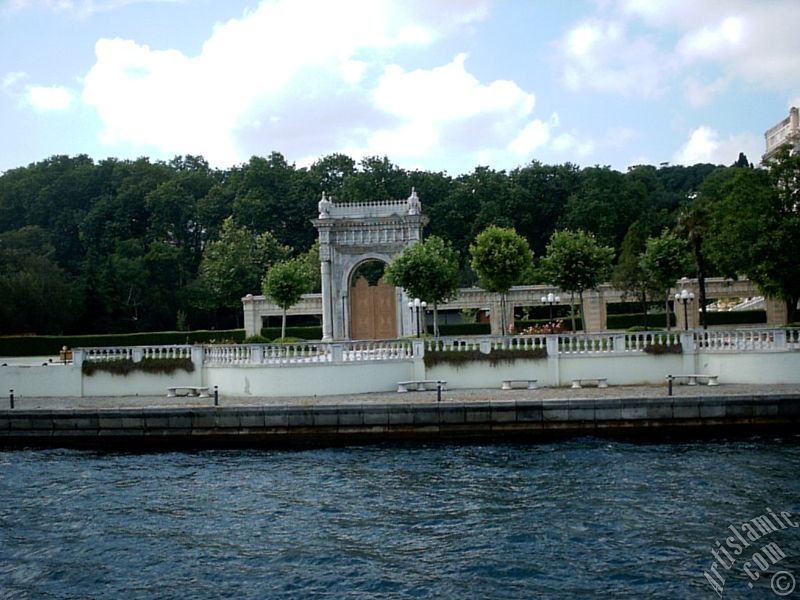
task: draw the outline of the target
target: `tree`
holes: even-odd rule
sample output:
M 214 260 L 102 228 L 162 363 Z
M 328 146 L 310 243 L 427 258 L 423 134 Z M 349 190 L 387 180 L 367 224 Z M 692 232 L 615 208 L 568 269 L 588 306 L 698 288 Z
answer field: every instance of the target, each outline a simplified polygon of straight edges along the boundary
M 615 287 L 622 290 L 624 296 L 631 295 L 640 303 L 644 316 L 644 326 L 647 327 L 648 305 L 648 299 L 652 292 L 647 275 L 641 264 L 641 258 L 646 246 L 647 234 L 639 221 L 635 221 L 629 228 L 623 241 L 619 258 L 612 277 Z
M 298 302 L 304 293 L 308 291 L 310 285 L 307 264 L 300 259 L 278 262 L 268 270 L 263 281 L 263 293 L 282 309 L 281 339 L 286 337 L 286 326 L 287 310 Z
M 614 254 L 613 248 L 601 245 L 597 241 L 594 235 L 583 230 L 572 231 L 564 230 L 553 233 L 546 249 L 546 255 L 542 261 L 542 267 L 549 281 L 564 291 L 578 294 L 585 331 L 586 323 L 583 301 L 583 292 L 588 289 L 593 289 L 609 278 Z M 575 321 L 573 316 L 573 331 L 575 328 Z
M 666 327 L 670 331 L 670 312 L 669 305 L 671 289 L 677 280 L 686 274 L 690 268 L 685 243 L 681 240 L 675 237 L 670 232 L 666 231 L 656 238 L 648 238 L 645 251 L 642 257 L 642 267 L 647 275 L 651 286 L 665 295 Z
M 706 286 L 705 282 L 707 270 L 707 261 L 704 249 L 704 241 L 708 232 L 708 209 L 702 195 L 689 206 L 684 208 L 678 215 L 675 231 L 679 236 L 687 240 L 694 260 L 699 290 L 699 304 L 701 312 L 701 324 L 703 329 L 707 329 L 707 309 Z
M 418 297 L 433 305 L 434 315 L 434 335 L 438 336 L 438 304 L 451 298 L 457 293 L 459 281 L 459 263 L 458 254 L 449 243 L 436 236 L 430 236 L 422 242 L 406 248 L 386 270 L 387 281 L 393 285 L 404 288 L 410 297 Z
M 606 167 L 591 167 L 583 170 L 580 175 L 580 185 L 577 191 L 569 197 L 562 221 L 563 227 L 572 231 L 583 230 L 595 234 L 602 243 L 619 246 L 629 226 L 633 221 L 642 219 L 647 200 L 647 191 L 644 185 L 633 185 L 632 178 Z
M 489 292 L 501 293 L 501 326 L 505 335 L 507 328 L 505 310 L 506 294 L 511 287 L 519 282 L 523 276 L 529 269 L 533 259 L 533 254 L 526 240 L 512 228 L 503 228 L 491 225 L 479 234 L 469 248 L 471 259 L 471 265 L 479 277 L 481 287 Z
M 792 155 L 787 148 L 768 163 L 768 170 L 752 169 L 731 169 L 728 175 L 715 189 L 715 201 L 709 210 L 710 223 L 707 247 L 711 257 L 728 276 L 744 275 L 757 284 L 765 295 L 783 299 L 786 303 L 789 321 L 796 319 L 797 303 L 800 296 L 800 262 L 797 258 L 797 247 L 800 240 L 800 155 Z
M 282 245 L 268 232 L 255 236 L 245 228 L 236 227 L 232 218 L 228 217 L 223 223 L 219 239 L 211 242 L 206 246 L 200 266 L 200 282 L 207 289 L 212 309 L 226 309 L 235 313 L 238 326 L 238 318 L 241 312 L 241 297 L 260 289 L 261 278 L 270 266 L 288 257 L 289 249 Z

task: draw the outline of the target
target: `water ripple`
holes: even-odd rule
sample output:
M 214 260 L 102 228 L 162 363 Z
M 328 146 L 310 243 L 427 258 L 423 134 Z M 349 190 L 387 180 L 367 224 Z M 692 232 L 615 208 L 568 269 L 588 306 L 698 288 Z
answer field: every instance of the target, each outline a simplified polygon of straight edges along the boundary
M 0 451 L 0 598 L 267 598 L 274 597 L 367 598 L 473 598 L 694 597 L 711 592 L 701 573 L 710 566 L 716 539 L 724 539 L 727 527 L 763 513 L 766 507 L 800 514 L 800 447 L 796 438 L 677 444 L 633 444 L 586 439 L 539 445 L 455 445 L 360 447 L 293 452 L 269 451 L 210 451 L 186 453 L 130 454 L 66 451 Z M 800 575 L 800 530 L 777 533 L 788 557 L 780 566 Z M 731 571 L 729 585 L 744 590 L 744 580 Z

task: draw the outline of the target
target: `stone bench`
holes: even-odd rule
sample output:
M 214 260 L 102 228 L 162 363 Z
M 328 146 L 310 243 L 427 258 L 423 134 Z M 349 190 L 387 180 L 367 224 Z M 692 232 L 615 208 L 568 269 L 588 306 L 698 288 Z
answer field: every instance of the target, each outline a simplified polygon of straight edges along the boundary
M 582 386 L 592 384 L 599 388 L 608 388 L 607 378 L 578 378 L 572 380 L 572 389 L 581 389 Z
M 510 379 L 506 380 L 502 380 L 501 390 L 508 390 L 518 388 L 537 389 L 537 379 Z
M 414 387 L 416 391 L 425 391 L 429 389 L 436 389 L 440 384 L 443 390 L 447 382 L 442 380 L 414 380 L 412 381 L 408 381 L 398 382 L 398 387 L 397 392 L 402 393 L 408 392 L 410 387 Z M 431 388 L 427 387 L 429 386 L 434 386 Z
M 708 386 L 715 386 L 719 385 L 717 375 L 693 374 L 680 374 L 676 375 L 668 375 L 667 377 L 668 381 L 671 378 L 677 383 L 685 381 L 688 386 L 697 385 L 698 381 L 706 381 Z
M 208 387 L 186 386 L 175 386 L 173 387 L 168 387 L 167 397 L 189 396 L 196 397 L 209 397 L 208 391 Z M 186 393 L 179 393 L 184 392 Z

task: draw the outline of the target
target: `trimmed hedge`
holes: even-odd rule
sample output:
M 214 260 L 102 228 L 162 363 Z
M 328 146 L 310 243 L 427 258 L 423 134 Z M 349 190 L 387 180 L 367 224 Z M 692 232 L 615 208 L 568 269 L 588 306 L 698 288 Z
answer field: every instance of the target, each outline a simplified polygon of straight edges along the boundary
M 645 347 L 643 352 L 653 355 L 676 354 L 682 354 L 682 345 L 679 343 L 673 343 L 669 344 L 653 344 Z
M 491 331 L 489 323 L 461 323 L 457 324 L 439 325 L 439 331 L 440 335 L 445 336 L 472 335 L 489 335 Z M 432 334 L 432 326 L 428 326 L 428 332 Z
M 527 359 L 532 360 L 546 358 L 548 353 L 543 347 L 529 350 L 513 349 L 496 349 L 488 354 L 483 353 L 478 350 L 462 351 L 426 351 L 423 358 L 425 366 L 429 368 L 441 364 L 449 364 L 459 368 L 469 362 L 488 362 L 492 367 L 500 363 L 511 363 L 518 359 Z
M 628 329 L 632 327 L 645 327 L 645 317 L 643 313 L 632 313 L 628 314 L 607 315 L 607 323 L 606 325 L 608 329 Z M 664 313 L 649 313 L 647 316 L 647 329 L 665 327 L 665 318 Z M 676 318 L 674 313 L 670 313 L 670 326 L 676 325 Z
M 322 340 L 322 326 L 286 326 L 286 338 L 298 338 L 302 340 Z M 261 336 L 270 340 L 275 340 L 281 337 L 281 327 L 266 327 L 261 329 Z
M 750 310 L 748 311 L 707 311 L 708 325 L 750 324 L 763 324 L 767 322 L 765 310 Z
M 124 359 L 105 361 L 85 361 L 81 367 L 83 374 L 90 376 L 97 372 L 106 372 L 116 375 L 126 376 L 132 372 L 144 372 L 158 374 L 170 374 L 178 370 L 182 370 L 190 373 L 195 370 L 193 362 L 187 358 L 174 359 L 166 358 L 159 358 L 155 359 L 146 359 L 139 362 L 134 362 L 129 359 Z
M 220 342 L 232 342 L 239 343 L 244 340 L 244 329 L 232 330 L 208 330 L 161 332 L 151 332 L 123 334 L 68 336 L 18 336 L 0 337 L 0 356 L 36 356 L 57 355 L 63 346 L 70 348 L 91 347 L 159 345 L 173 345 Z

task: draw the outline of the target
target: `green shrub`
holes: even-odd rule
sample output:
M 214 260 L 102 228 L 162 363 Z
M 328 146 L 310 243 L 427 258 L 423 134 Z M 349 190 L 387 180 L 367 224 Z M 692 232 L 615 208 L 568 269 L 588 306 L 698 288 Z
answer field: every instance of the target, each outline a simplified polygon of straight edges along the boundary
M 548 353 L 543 347 L 529 350 L 513 349 L 496 349 L 487 355 L 477 350 L 463 351 L 426 351 L 423 360 L 427 369 L 440 364 L 450 364 L 458 368 L 469 362 L 488 362 L 492 367 L 500 363 L 510 363 L 520 359 L 532 360 L 546 358 Z
M 710 311 L 706 312 L 708 325 L 721 325 L 744 324 L 759 324 L 766 323 L 766 310 L 751 310 L 749 311 Z
M 644 347 L 644 353 L 655 355 L 672 354 L 682 354 L 682 345 L 679 343 L 672 343 L 670 344 L 654 344 Z
M 156 359 L 145 359 L 137 363 L 129 359 L 122 359 L 103 361 L 85 361 L 82 365 L 82 371 L 84 375 L 90 376 L 97 372 L 106 372 L 116 375 L 126 376 L 132 372 L 143 372 L 157 374 L 170 374 L 178 370 L 182 370 L 191 373 L 195 368 L 190 358 L 158 358 Z
M 460 323 L 456 324 L 439 325 L 439 331 L 440 335 L 445 336 L 474 335 L 489 335 L 491 331 L 490 324 L 488 323 Z
M 16 336 L 0 337 L 0 356 L 37 356 L 56 355 L 64 345 L 70 348 L 123 346 L 162 345 L 175 345 L 205 343 L 238 343 L 244 341 L 244 329 L 232 330 L 208 330 L 134 333 L 128 334 L 106 334 L 71 336 Z
M 244 343 L 249 344 L 262 344 L 269 343 L 271 340 L 261 335 L 256 334 L 248 337 L 244 339 Z
M 645 330 L 654 330 L 658 327 L 665 327 L 665 317 L 663 312 L 661 313 L 649 313 L 647 316 L 647 326 L 645 329 L 645 319 L 643 313 L 620 314 L 613 315 L 607 314 L 606 325 L 608 329 L 623 329 L 628 330 L 633 327 L 641 327 Z M 670 312 L 670 325 L 674 326 L 676 322 L 675 314 Z
M 307 341 L 297 337 L 287 336 L 288 337 L 274 339 L 272 343 L 277 344 L 284 344 L 299 343 Z
M 292 337 L 304 340 L 321 340 L 322 336 L 322 328 L 319 326 L 291 326 L 286 328 L 286 338 Z M 281 336 L 281 327 L 265 327 L 261 329 L 261 336 L 274 340 Z

